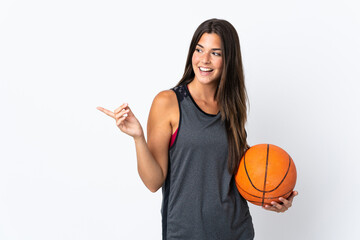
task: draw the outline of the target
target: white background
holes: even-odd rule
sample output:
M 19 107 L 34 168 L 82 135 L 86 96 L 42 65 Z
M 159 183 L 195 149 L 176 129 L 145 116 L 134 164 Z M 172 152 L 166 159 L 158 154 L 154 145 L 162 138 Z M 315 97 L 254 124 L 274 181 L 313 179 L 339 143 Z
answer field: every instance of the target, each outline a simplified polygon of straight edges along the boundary
M 135 150 L 133 140 L 117 128 L 114 120 L 95 109 L 100 106 L 113 110 L 125 102 L 129 104 L 145 130 L 149 111 L 153 98 L 158 92 L 173 87 L 182 76 L 188 49 L 192 35 L 200 23 L 214 17 L 229 20 L 237 29 L 240 39 L 250 106 L 247 128 L 249 144 L 272 143 L 285 149 L 294 159 L 298 172 L 296 189 L 299 193 L 290 210 L 282 214 L 267 211 L 249 203 L 257 239 L 359 239 L 359 173 L 360 67 L 360 20 L 356 0 L 320 1 L 267 1 L 145 1 L 72 0 L 52 1 L 14 1 L 3 0 L 0 4 L 0 149 L 0 240 L 147 239 L 161 240 L 161 191 L 152 194 L 143 184 L 137 173 Z

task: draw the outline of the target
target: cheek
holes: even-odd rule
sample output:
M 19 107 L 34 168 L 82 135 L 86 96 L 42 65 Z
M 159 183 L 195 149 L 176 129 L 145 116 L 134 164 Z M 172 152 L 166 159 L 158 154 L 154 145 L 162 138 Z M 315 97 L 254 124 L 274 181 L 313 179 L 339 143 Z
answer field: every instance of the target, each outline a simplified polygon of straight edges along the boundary
M 199 62 L 199 60 L 197 56 L 195 55 L 197 54 L 193 54 L 192 57 L 192 64 L 195 65 Z
M 216 67 L 220 69 L 221 71 L 223 67 L 223 63 L 222 59 L 216 62 Z

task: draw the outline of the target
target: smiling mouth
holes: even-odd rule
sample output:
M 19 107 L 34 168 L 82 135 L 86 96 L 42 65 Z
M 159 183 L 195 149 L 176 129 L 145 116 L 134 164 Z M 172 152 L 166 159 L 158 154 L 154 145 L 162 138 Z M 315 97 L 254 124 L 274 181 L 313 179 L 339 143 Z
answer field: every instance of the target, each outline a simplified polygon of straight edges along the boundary
M 211 72 L 214 70 L 210 68 L 199 67 L 200 71 L 203 72 Z

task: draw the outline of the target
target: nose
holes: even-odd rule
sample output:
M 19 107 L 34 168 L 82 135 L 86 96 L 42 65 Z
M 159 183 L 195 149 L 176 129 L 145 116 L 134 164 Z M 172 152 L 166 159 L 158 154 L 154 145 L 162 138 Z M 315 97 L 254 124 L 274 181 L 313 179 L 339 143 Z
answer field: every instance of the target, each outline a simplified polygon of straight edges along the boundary
M 202 55 L 201 62 L 205 64 L 206 62 L 206 64 L 210 63 L 210 54 L 209 53 L 205 53 Z

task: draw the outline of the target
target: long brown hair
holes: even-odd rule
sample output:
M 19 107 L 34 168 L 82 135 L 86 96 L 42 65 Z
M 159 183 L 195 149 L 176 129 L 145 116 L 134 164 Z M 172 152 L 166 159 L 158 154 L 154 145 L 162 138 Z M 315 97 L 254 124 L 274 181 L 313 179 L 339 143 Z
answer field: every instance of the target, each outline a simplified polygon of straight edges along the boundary
M 223 68 L 219 83 L 215 93 L 215 98 L 218 103 L 220 108 L 221 118 L 225 123 L 228 141 L 228 150 L 229 154 L 228 161 L 228 169 L 230 174 L 236 174 L 241 158 L 249 147 L 247 143 L 247 135 L 245 129 L 245 125 L 247 118 L 247 104 L 249 101 L 245 85 L 242 61 L 239 38 L 236 30 L 228 21 L 214 18 L 205 21 L 197 28 L 194 34 L 190 45 L 184 72 L 182 79 L 178 82 L 177 86 L 190 83 L 194 79 L 195 75 L 192 65 L 192 56 L 195 50 L 197 44 L 204 33 L 216 33 L 221 39 L 223 62 Z

